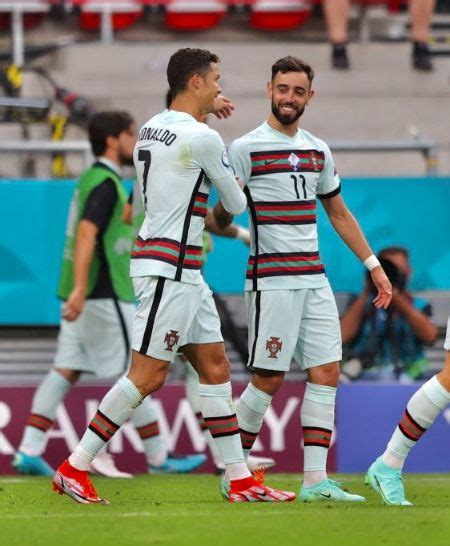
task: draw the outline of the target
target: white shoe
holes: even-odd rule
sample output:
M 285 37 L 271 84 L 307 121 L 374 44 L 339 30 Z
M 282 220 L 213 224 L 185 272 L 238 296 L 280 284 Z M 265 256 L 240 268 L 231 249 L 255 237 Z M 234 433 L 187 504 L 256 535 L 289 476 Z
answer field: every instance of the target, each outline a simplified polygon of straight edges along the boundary
M 273 458 L 265 457 L 260 457 L 249 455 L 247 462 L 247 465 L 251 473 L 252 472 L 263 468 L 267 469 L 273 467 L 276 463 Z
M 112 455 L 106 452 L 100 452 L 94 459 L 91 463 L 91 472 L 103 476 L 113 478 L 131 478 L 134 476 L 132 474 L 120 471 L 116 466 Z

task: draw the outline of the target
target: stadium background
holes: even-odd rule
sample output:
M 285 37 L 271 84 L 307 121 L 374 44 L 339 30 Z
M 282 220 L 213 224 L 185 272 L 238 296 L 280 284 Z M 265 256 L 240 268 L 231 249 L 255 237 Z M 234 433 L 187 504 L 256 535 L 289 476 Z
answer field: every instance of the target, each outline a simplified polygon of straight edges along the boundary
M 268 106 L 263 92 L 272 61 L 291 53 L 305 58 L 316 68 L 316 97 L 301 122 L 305 128 L 329 142 L 334 150 L 344 147 L 348 151 L 335 153 L 336 164 L 343 179 L 344 196 L 355 213 L 375 249 L 392 244 L 408 246 L 415 271 L 412 288 L 432 300 L 441 338 L 429 352 L 433 371 L 442 365 L 442 331 L 450 305 L 450 259 L 448 202 L 450 197 L 449 64 L 437 30 L 435 71 L 429 74 L 416 73 L 409 68 L 409 46 L 403 39 L 406 35 L 405 12 L 392 15 L 385 6 L 400 3 L 380 1 L 351 20 L 353 70 L 343 73 L 330 70 L 322 16 L 311 8 L 298 9 L 309 19 L 284 31 L 250 28 L 251 11 L 234 9 L 213 28 L 188 35 L 167 27 L 165 11 L 152 8 L 126 28 L 109 35 L 79 1 L 81 13 L 49 13 L 25 32 L 25 60 L 32 57 L 23 73 L 22 98 L 52 98 L 55 89 L 33 69 L 42 68 L 58 84 L 87 98 L 94 109 L 127 108 L 140 125 L 161 108 L 166 87 L 165 67 L 170 54 L 179 47 L 198 45 L 216 51 L 222 59 L 223 91 L 236 102 L 236 112 L 231 120 L 211 123 L 228 142 L 264 121 Z M 63 178 L 52 176 L 52 156 L 23 154 L 14 149 L 14 141 L 23 142 L 24 126 L 8 118 L 4 104 L 1 110 L 7 120 L 0 124 L 0 231 L 0 473 L 10 473 L 10 458 L 18 441 L 29 407 L 32 390 L 50 364 L 55 341 L 59 304 L 54 296 L 68 203 L 76 175 L 84 168 L 84 158 L 78 153 L 65 154 L 67 171 Z M 341 388 L 337 409 L 337 430 L 330 468 L 340 471 L 361 471 L 382 448 L 404 406 L 416 386 L 351 384 Z M 298 433 L 299 398 L 303 388 L 301 373 L 296 372 L 275 404 L 271 422 L 267 422 L 258 448 L 277 459 L 277 470 L 295 472 L 301 467 L 301 444 Z M 246 251 L 235 242 L 216 240 L 206 268 L 207 279 L 224 299 L 227 311 L 245 340 L 243 301 L 240 295 Z M 69 396 L 48 445 L 49 461 L 56 464 L 73 446 L 106 386 L 87 377 Z M 161 402 L 169 445 L 179 451 L 204 450 L 201 434 L 185 407 L 179 369 L 174 369 L 170 384 L 155 397 Z M 349 292 L 359 290 L 363 269 L 337 239 L 321 215 L 321 251 L 342 310 Z M 414 471 L 449 471 L 450 413 L 447 409 L 413 453 L 405 468 Z M 144 470 L 143 456 L 135 453 L 132 433 L 128 431 L 123 443 L 119 437 L 113 447 L 123 468 Z M 227 339 L 237 395 L 246 379 L 241 352 Z M 74 117 L 67 126 L 63 142 L 86 139 L 82 121 Z M 27 125 L 27 140 L 48 140 L 51 133 L 48 123 Z M 0 42 L 5 68 L 10 58 L 9 23 L 2 15 Z M 407 144 L 424 145 L 432 155 L 425 158 L 420 151 L 404 151 Z M 370 445 L 361 439 L 368 422 L 374 424 Z M 51 112 L 66 115 L 65 107 L 52 101 Z M 435 19 L 445 29 L 449 17 L 441 12 Z M 367 141 L 380 151 L 360 151 Z M 237 220 L 246 225 L 245 214 Z

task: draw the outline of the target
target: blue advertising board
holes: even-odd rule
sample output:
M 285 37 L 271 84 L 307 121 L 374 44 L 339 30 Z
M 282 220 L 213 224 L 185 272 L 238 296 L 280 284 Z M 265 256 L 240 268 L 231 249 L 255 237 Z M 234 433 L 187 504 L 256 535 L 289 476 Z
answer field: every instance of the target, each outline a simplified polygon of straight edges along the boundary
M 365 472 L 370 464 L 385 451 L 388 442 L 403 413 L 409 399 L 420 386 L 419 384 L 404 385 L 400 384 L 374 384 L 357 382 L 359 383 L 341 385 L 338 390 L 337 411 L 337 466 L 339 472 Z M 450 406 L 439 415 L 431 427 L 411 450 L 404 467 L 406 472 L 450 472 Z
M 0 180 L 0 325 L 50 325 L 59 323 L 59 303 L 55 295 L 62 251 L 67 212 L 75 181 L 67 180 L 48 181 L 34 180 Z M 410 178 L 356 179 L 343 180 L 343 196 L 354 213 L 375 250 L 387 245 L 403 245 L 410 250 L 414 273 L 411 286 L 413 290 L 450 290 L 450 244 L 443 245 L 443 237 L 450 232 L 450 216 L 447 211 L 450 194 L 450 178 Z M 320 206 L 318 220 L 320 239 L 320 250 L 334 291 L 357 291 L 362 283 L 364 269 L 335 233 Z M 221 293 L 235 294 L 242 293 L 248 249 L 239 241 L 214 237 L 214 251 L 209 255 L 204 274 L 212 288 Z M 235 219 L 242 225 L 248 225 L 247 213 Z

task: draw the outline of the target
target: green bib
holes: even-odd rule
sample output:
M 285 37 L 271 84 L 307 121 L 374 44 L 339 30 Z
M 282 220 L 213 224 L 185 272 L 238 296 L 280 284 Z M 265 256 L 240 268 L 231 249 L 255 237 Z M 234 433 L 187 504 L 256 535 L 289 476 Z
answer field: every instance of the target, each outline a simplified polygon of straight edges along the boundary
M 67 299 L 74 287 L 74 278 L 73 261 L 78 224 L 83 214 L 86 202 L 91 192 L 99 185 L 109 178 L 114 181 L 117 193 L 117 200 L 111 218 L 105 231 L 100 235 L 90 269 L 87 292 L 87 298 L 91 294 L 97 282 L 100 268 L 99 249 L 101 244 L 105 255 L 113 288 L 118 300 L 134 302 L 134 293 L 131 279 L 129 273 L 130 256 L 134 240 L 134 231 L 133 226 L 123 222 L 122 218 L 123 208 L 129 199 L 119 176 L 109 169 L 97 164 L 92 167 L 83 174 L 79 181 L 70 206 L 62 266 L 58 292 L 58 296 L 63 299 Z

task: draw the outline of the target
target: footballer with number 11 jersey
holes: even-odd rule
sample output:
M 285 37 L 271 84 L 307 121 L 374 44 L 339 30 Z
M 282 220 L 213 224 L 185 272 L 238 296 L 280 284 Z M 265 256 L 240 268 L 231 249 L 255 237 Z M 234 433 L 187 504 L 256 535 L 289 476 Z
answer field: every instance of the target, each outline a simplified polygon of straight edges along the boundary
M 229 150 L 230 160 L 236 175 L 244 182 L 251 222 L 251 246 L 246 275 L 246 297 L 249 331 L 249 367 L 253 376 L 236 407 L 245 454 L 251 450 L 273 396 L 281 385 L 293 359 L 306 371 L 308 378 L 301 411 L 304 446 L 304 479 L 299 498 L 307 502 L 320 500 L 356 502 L 365 500 L 361 496 L 347 493 L 326 475 L 326 462 L 333 429 L 335 400 L 341 356 L 341 339 L 337 309 L 319 252 L 317 232 L 317 202 L 321 201 L 335 229 L 350 248 L 372 271 L 372 277 L 378 290 L 374 303 L 379 306 L 388 306 L 391 298 L 390 283 L 367 243 L 356 221 L 346 207 L 340 194 L 340 183 L 329 148 L 324 142 L 299 127 L 299 119 L 314 94 L 312 87 L 314 72 L 308 64 L 294 57 L 284 57 L 272 65 L 272 76 L 268 86 L 268 95 L 271 100 L 271 112 L 267 121 L 254 130 L 233 142 Z M 224 478 L 221 492 L 226 495 L 227 486 Z

